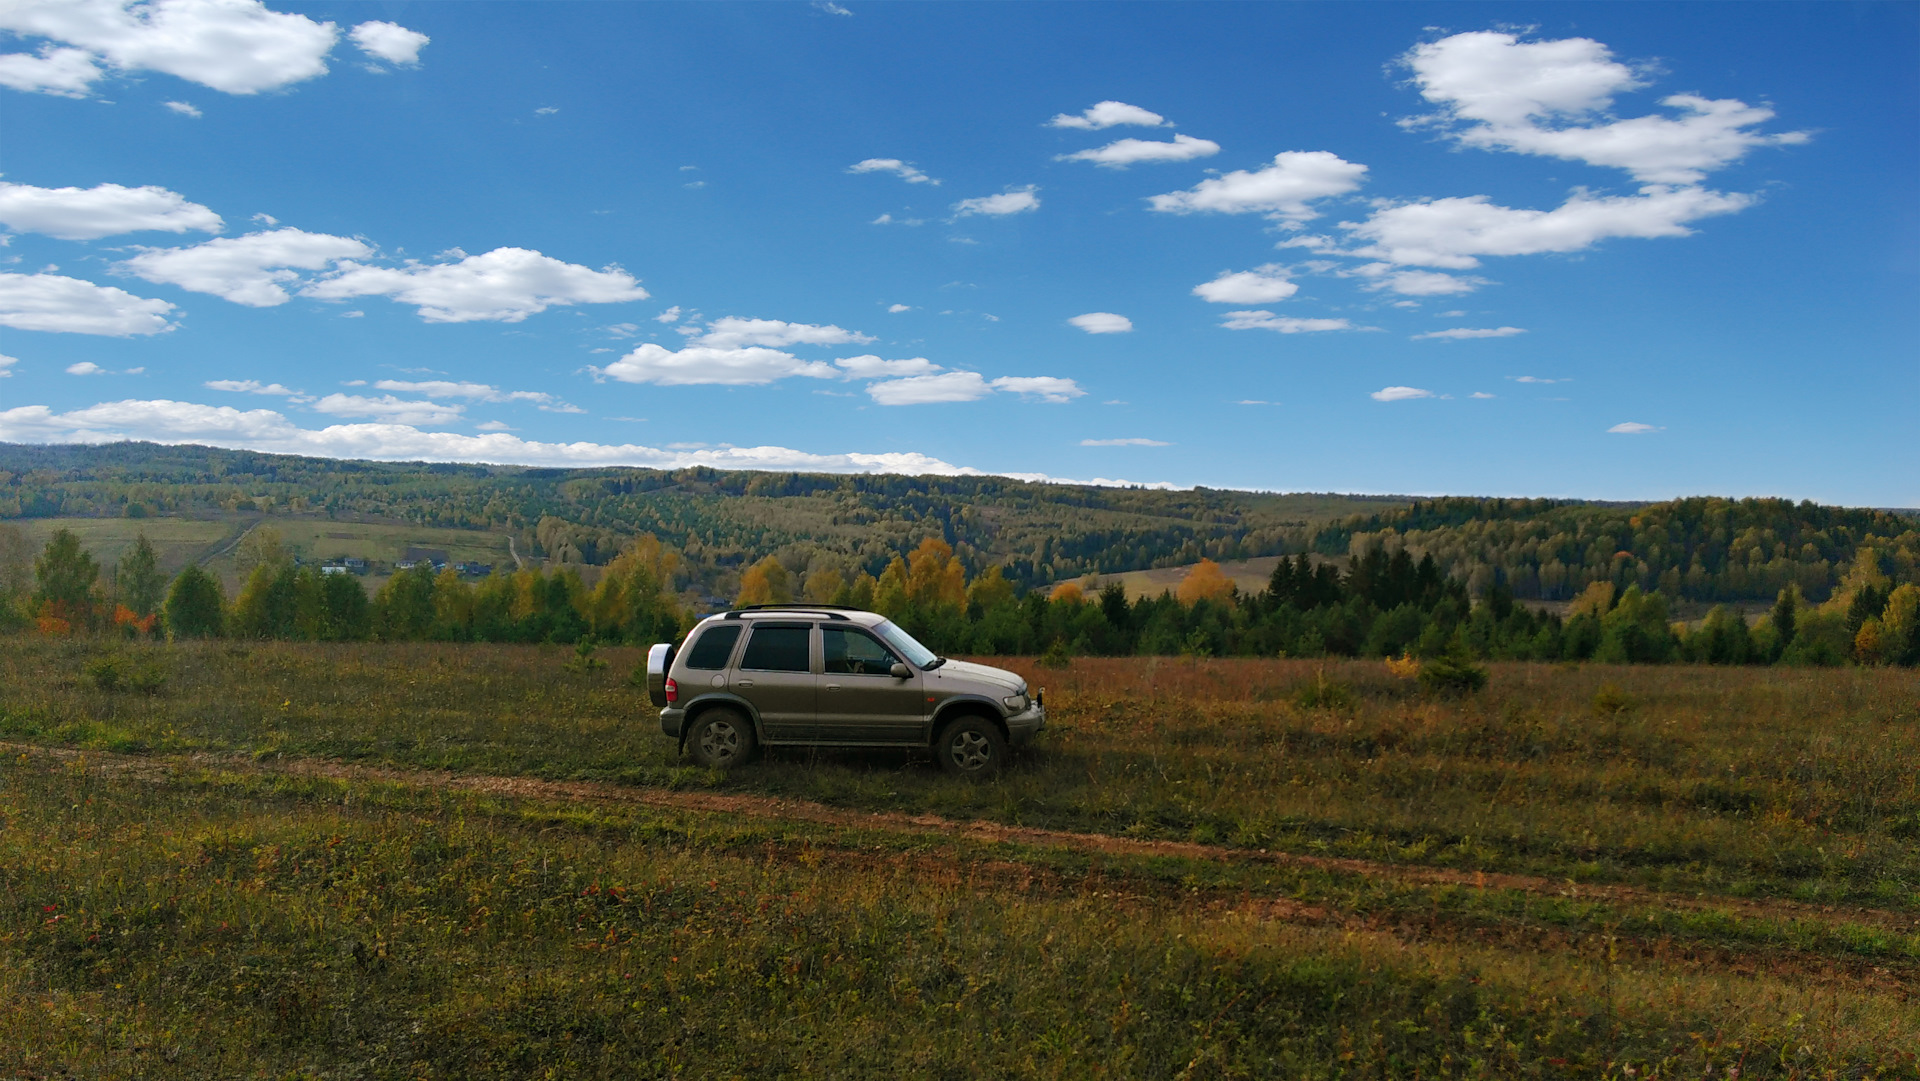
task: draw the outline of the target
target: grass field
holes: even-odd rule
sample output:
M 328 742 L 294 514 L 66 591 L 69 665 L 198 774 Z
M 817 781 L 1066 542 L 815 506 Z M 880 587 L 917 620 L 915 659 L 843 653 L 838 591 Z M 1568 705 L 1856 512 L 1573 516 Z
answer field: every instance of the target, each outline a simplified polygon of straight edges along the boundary
M 34 551 L 40 551 L 54 532 L 63 528 L 76 534 L 83 545 L 103 567 L 118 563 L 144 533 L 156 550 L 160 569 L 169 576 L 225 547 L 257 519 L 257 515 L 238 515 L 216 518 L 150 517 L 146 518 L 27 518 L 8 522 L 23 531 Z
M 0 872 L 0 1075 L 207 1076 L 944 1076 L 1283 1077 L 1602 1076 L 1917 1077 L 1920 1033 L 1920 681 L 1910 672 L 1495 666 L 1489 691 L 1465 701 L 1427 700 L 1375 662 L 1077 660 L 1065 671 L 1007 662 L 1048 688 L 1050 731 L 997 782 L 961 784 L 900 753 L 780 753 L 725 777 L 683 766 L 624 677 L 638 657 L 611 650 L 609 669 L 567 671 L 571 650 L 540 647 L 236 644 L 120 647 L 117 664 L 165 674 L 157 695 L 100 689 L 102 643 L 14 638 L 0 649 Z

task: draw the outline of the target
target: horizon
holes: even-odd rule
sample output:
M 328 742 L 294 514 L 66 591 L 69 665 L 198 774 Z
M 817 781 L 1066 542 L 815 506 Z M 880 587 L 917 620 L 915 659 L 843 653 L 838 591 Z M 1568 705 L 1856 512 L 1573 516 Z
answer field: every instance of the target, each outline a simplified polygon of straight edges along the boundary
M 1005 477 L 1058 484 L 1657 503 L 1697 493 L 1903 510 L 1920 504 L 1911 417 L 1920 414 L 1920 143 L 1920 6 L 1793 3 L 1704 8 L 1680 5 L 1535 4 L 1522 28 L 1511 5 L 769 5 L 236 3 L 216 9 L 112 0 L 91 23 L 59 3 L 22 3 L 0 16 L 0 112 L 9 132 L 0 207 L 0 440 L 41 446 L 143 441 L 350 461 Z

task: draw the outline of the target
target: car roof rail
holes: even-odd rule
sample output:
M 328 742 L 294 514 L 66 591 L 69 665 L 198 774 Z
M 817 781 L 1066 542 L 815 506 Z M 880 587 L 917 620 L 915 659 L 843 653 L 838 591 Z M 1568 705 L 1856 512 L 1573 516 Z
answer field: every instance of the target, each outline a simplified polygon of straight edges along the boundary
M 848 617 L 839 613 L 847 611 L 866 611 L 852 606 L 824 604 L 786 603 L 782 604 L 764 604 L 740 606 L 724 613 L 723 619 L 736 620 L 748 613 L 768 611 L 801 612 L 817 612 L 831 620 L 848 621 Z

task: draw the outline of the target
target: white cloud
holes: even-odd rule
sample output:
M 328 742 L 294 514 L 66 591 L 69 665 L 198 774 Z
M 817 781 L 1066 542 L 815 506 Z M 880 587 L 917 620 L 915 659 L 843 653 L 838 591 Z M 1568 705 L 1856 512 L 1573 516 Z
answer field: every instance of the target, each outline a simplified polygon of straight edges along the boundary
M 554 305 L 609 303 L 645 299 L 649 295 L 630 274 L 615 266 L 598 271 L 560 261 L 528 249 L 505 247 L 450 263 L 424 264 L 411 261 L 401 268 L 376 267 L 347 262 L 339 272 L 302 288 L 302 295 L 327 300 L 378 295 L 418 307 L 421 317 L 427 322 L 521 321 Z
M 705 331 L 692 339 L 690 344 L 721 349 L 731 349 L 746 346 L 786 347 L 794 345 L 826 345 L 872 342 L 874 337 L 843 329 L 837 326 L 794 323 L 779 320 L 732 317 L 723 317 L 709 322 Z
M 1429 398 L 1434 397 L 1433 392 L 1422 389 L 1403 386 L 1390 386 L 1369 394 L 1372 399 L 1385 402 Z
M 1170 126 L 1164 117 L 1143 108 L 1107 99 L 1091 106 L 1078 115 L 1058 114 L 1049 121 L 1051 127 L 1098 130 L 1121 125 L 1156 127 Z
M 1153 447 L 1162 447 L 1174 445 L 1168 442 L 1144 438 L 1117 438 L 1113 439 L 1082 439 L 1078 445 L 1086 447 L 1148 446 Z
M 102 61 L 126 73 L 158 71 L 231 94 L 251 94 L 290 85 L 326 73 L 325 59 L 339 35 L 333 22 L 317 23 L 301 15 L 272 12 L 256 0 L 17 0 L 0 8 L 0 28 L 24 36 L 41 37 L 82 50 L 41 48 L 41 67 L 21 66 L 26 57 L 6 57 L 13 72 L 41 85 L 17 86 L 82 97 L 99 74 Z M 82 69 L 83 62 L 95 68 L 91 77 Z
M 69 375 L 84 376 L 100 374 L 107 374 L 106 370 L 94 362 L 82 361 L 70 365 L 64 370 Z
M 177 193 L 157 186 L 130 188 L 115 184 L 102 184 L 88 190 L 76 187 L 46 188 L 0 181 L 0 223 L 18 232 L 34 232 L 69 240 L 88 240 L 135 231 L 163 231 L 181 233 L 192 229 L 217 234 L 224 227 L 221 217 L 206 207 L 190 202 Z
M 293 227 L 232 238 L 220 238 L 189 247 L 166 249 L 147 249 L 119 264 L 117 268 L 152 282 L 172 284 L 191 291 L 211 294 L 236 303 L 256 307 L 276 306 L 292 299 L 282 286 L 300 279 L 296 269 L 319 270 L 337 262 L 370 255 L 374 249 L 357 239 L 305 232 Z
M 170 330 L 173 326 L 166 317 L 175 307 L 166 301 L 137 297 L 120 289 L 53 274 L 26 275 L 0 272 L 0 325 L 16 329 L 115 336 L 146 335 Z
M 263 384 L 255 380 L 214 380 L 206 382 L 202 385 L 212 390 L 235 393 L 248 393 L 261 395 L 293 397 L 299 393 L 279 383 Z
M 1488 283 L 1483 278 L 1458 276 L 1432 271 L 1395 269 L 1391 263 L 1373 262 L 1344 273 L 1374 279 L 1366 288 L 1370 290 L 1388 289 L 1397 294 L 1409 296 L 1429 296 L 1452 295 L 1471 292 Z M 1401 306 L 1413 306 L 1402 301 Z
M 1065 403 L 1076 397 L 1084 396 L 1085 392 L 1073 379 L 1041 376 L 1037 377 L 1002 377 L 994 379 L 991 384 L 994 389 L 1013 393 L 1051 403 Z
M 1171 142 L 1126 138 L 1103 146 L 1055 157 L 1060 161 L 1089 161 L 1104 167 L 1123 169 L 1132 164 L 1154 162 L 1182 162 L 1210 156 L 1219 152 L 1221 146 L 1211 141 L 1178 134 Z
M 824 362 L 802 360 L 785 351 L 761 347 L 716 347 L 691 344 L 676 352 L 654 343 L 645 343 L 605 367 L 592 369 L 597 375 L 624 382 L 663 385 L 759 385 L 790 377 L 833 378 L 842 373 Z
M 1569 380 L 1545 378 L 1530 376 L 1522 376 L 1520 377 L 1511 377 L 1514 381 L 1525 384 L 1545 384 L 1550 385 Z
M 1649 186 L 1636 196 L 1594 196 L 1577 191 L 1561 206 L 1549 211 L 1508 208 L 1492 204 L 1487 196 L 1453 197 L 1381 208 L 1360 223 L 1342 222 L 1339 226 L 1367 244 L 1345 253 L 1392 263 L 1462 269 L 1480 266 L 1478 257 L 1574 252 L 1611 237 L 1649 238 L 1692 235 L 1685 223 L 1708 216 L 1735 212 L 1753 204 L 1753 196 L 1721 193 L 1704 189 Z M 1288 245 L 1317 246 L 1317 240 L 1303 238 Z
M 1136 482 L 1102 478 L 1075 480 L 1034 473 L 987 473 L 915 452 L 821 454 L 776 446 L 740 447 L 726 444 L 664 449 L 635 444 L 549 443 L 531 441 L 497 431 L 481 435 L 424 431 L 399 423 L 338 424 L 317 430 L 299 428 L 280 413 L 267 409 L 243 410 L 161 399 L 112 402 L 59 414 L 40 404 L 0 410 L 0 441 L 96 443 L 135 439 L 171 444 L 187 443 L 339 458 L 480 462 L 545 466 L 630 466 L 665 469 L 707 466 L 724 469 L 920 475 L 1010 476 L 1023 481 L 1128 486 Z M 1147 487 L 1171 489 L 1174 485 L 1155 481 Z
M 1133 331 L 1133 325 L 1128 317 L 1108 312 L 1090 312 L 1070 318 L 1066 322 L 1090 334 L 1126 333 Z
M 439 426 L 463 420 L 464 407 L 427 401 L 407 401 L 388 394 L 377 398 L 365 396 L 334 393 L 312 402 L 312 408 L 319 412 L 342 417 L 372 417 L 391 424 Z
M 166 101 L 162 103 L 164 107 L 178 114 L 192 118 L 200 118 L 204 115 L 199 108 L 187 102 L 175 101 Z
M 537 107 L 534 111 L 535 115 L 544 116 L 557 114 L 561 108 L 554 106 Z
M 680 319 L 682 312 L 682 307 L 675 305 L 655 316 L 654 321 L 662 323 L 674 323 Z
M 831 0 L 812 0 L 812 7 L 827 14 L 843 17 L 852 17 L 854 12 Z
M 940 371 L 942 367 L 924 358 L 915 358 L 888 360 L 870 354 L 834 360 L 834 364 L 845 372 L 847 378 L 870 379 L 914 377 Z
M 1468 396 L 1473 399 L 1492 399 L 1498 397 L 1490 393 L 1476 391 Z
M 0 378 L 5 378 L 9 377 L 13 374 L 9 369 L 13 366 L 18 363 L 18 358 L 0 354 Z
M 1654 426 L 1638 422 L 1622 422 L 1607 429 L 1608 434 L 1643 434 L 1665 430 L 1664 427 Z
M 886 172 L 894 174 L 909 183 L 925 183 L 937 186 L 941 181 L 931 177 L 912 165 L 899 159 L 885 158 L 870 158 L 862 161 L 848 168 L 847 172 L 852 173 Z
M 890 304 L 887 310 L 890 314 L 897 314 L 912 310 L 912 306 L 900 303 Z
M 1411 340 L 1437 339 L 1444 340 L 1459 340 L 1508 337 L 1526 333 L 1526 329 L 1509 326 L 1503 326 L 1496 328 L 1453 328 L 1413 335 Z
M 0 85 L 25 92 L 36 92 L 83 99 L 90 91 L 91 84 L 102 76 L 97 57 L 85 50 L 59 47 L 47 43 L 39 49 L 38 55 L 21 53 L 0 55 Z
M 891 224 L 897 224 L 909 226 L 917 226 L 925 223 L 925 219 L 896 219 L 889 213 L 883 213 L 869 223 L 882 225 Z
M 1660 103 L 1679 112 L 1678 119 L 1652 115 L 1618 120 L 1606 116 L 1615 95 L 1645 85 L 1630 68 L 1614 60 L 1606 46 L 1588 38 L 1524 42 L 1512 34 L 1488 31 L 1460 34 L 1414 48 L 1405 59 L 1426 99 L 1443 107 L 1439 115 L 1412 122 L 1442 124 L 1464 145 L 1555 157 L 1626 170 L 1645 184 L 1696 184 L 1711 171 L 1738 160 L 1755 147 L 1804 143 L 1808 137 L 1801 131 L 1768 136 L 1748 129 L 1773 118 L 1774 111 L 1732 99 L 1714 100 L 1691 94 L 1670 95 Z
M 1203 181 L 1190 190 L 1152 196 L 1149 200 L 1152 210 L 1174 213 L 1216 212 L 1233 214 L 1255 212 L 1286 220 L 1303 220 L 1317 215 L 1307 204 L 1314 200 L 1345 194 L 1358 188 L 1369 167 L 1348 162 L 1326 151 L 1290 152 L 1276 154 L 1273 164 L 1256 171 L 1237 170 Z
M 1213 303 L 1256 304 L 1269 303 L 1294 296 L 1299 286 L 1285 277 L 1285 268 L 1278 264 L 1266 264 L 1249 271 L 1235 272 L 1223 272 L 1213 280 L 1194 287 L 1192 294 Z
M 954 204 L 955 218 L 977 214 L 1000 216 L 1035 210 L 1041 205 L 1036 193 L 1038 189 L 1036 185 L 1029 185 L 1024 188 L 996 195 L 967 199 Z
M 867 389 L 869 395 L 880 405 L 891 406 L 973 401 L 991 394 L 993 389 L 983 377 L 974 372 L 958 371 L 935 375 L 924 375 L 870 384 Z
M 401 66 L 411 66 L 419 64 L 419 50 L 432 40 L 426 35 L 389 22 L 370 21 L 355 26 L 350 34 L 352 41 L 367 55 Z
M 475 426 L 476 430 L 484 432 L 501 432 L 515 430 L 504 421 L 494 420 L 481 423 Z
M 554 396 L 544 392 L 522 391 L 504 391 L 497 387 L 485 384 L 439 380 L 421 381 L 408 381 L 384 379 L 372 383 L 375 389 L 405 393 L 421 394 L 429 398 L 457 398 L 494 403 L 524 401 L 544 405 L 552 405 L 560 401 Z
M 1264 329 L 1286 334 L 1346 330 L 1355 329 L 1346 318 L 1303 318 L 1279 317 L 1266 310 L 1229 312 L 1223 317 L 1222 328 L 1231 330 Z

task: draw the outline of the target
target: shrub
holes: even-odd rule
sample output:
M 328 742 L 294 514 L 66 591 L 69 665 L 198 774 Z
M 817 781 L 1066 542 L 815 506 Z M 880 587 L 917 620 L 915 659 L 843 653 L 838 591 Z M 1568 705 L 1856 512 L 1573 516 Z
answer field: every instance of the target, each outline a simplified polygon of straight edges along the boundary
M 1639 705 L 1638 701 L 1614 683 L 1607 683 L 1600 688 L 1593 698 L 1593 707 L 1596 713 L 1604 717 L 1615 717 L 1633 710 Z
M 1051 668 L 1065 668 L 1070 666 L 1072 658 L 1069 648 L 1064 638 L 1057 636 L 1041 655 L 1037 658 L 1036 663 L 1042 667 Z
M 1294 704 L 1303 709 L 1317 709 L 1333 711 L 1350 711 L 1358 705 L 1358 698 L 1351 688 L 1341 683 L 1329 680 L 1323 670 L 1317 670 L 1314 679 L 1300 687 L 1293 696 Z
M 1422 664 L 1418 676 L 1421 687 L 1430 694 L 1446 696 L 1460 696 L 1476 693 L 1484 688 L 1488 680 L 1488 669 L 1472 662 L 1470 658 L 1461 652 L 1450 652 L 1446 655 L 1428 660 Z

